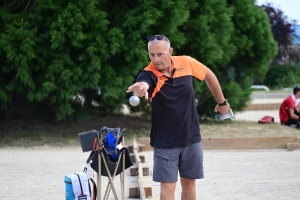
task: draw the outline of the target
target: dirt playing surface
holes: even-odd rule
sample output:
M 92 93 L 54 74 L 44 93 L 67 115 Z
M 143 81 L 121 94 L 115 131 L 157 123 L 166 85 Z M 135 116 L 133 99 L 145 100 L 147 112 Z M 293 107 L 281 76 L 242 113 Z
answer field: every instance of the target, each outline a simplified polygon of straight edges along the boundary
M 71 173 L 82 171 L 89 153 L 83 153 L 77 137 L 77 133 L 93 129 L 98 130 L 103 126 L 114 127 L 128 128 L 128 137 L 134 137 L 135 132 L 144 131 L 150 131 L 151 121 L 138 118 L 101 114 L 103 115 L 77 123 L 70 123 L 63 125 L 59 125 L 35 123 L 29 123 L 25 121 L 16 121 L 0 125 L 1 140 L 6 141 L 2 133 L 13 134 L 16 141 L 11 143 L 2 143 L 0 149 L 0 172 L 0 199 L 15 200 L 65 199 L 64 182 L 64 176 Z M 300 150 L 291 151 L 274 149 L 272 150 L 230 150 L 224 151 L 204 150 L 204 166 L 205 178 L 197 181 L 197 199 L 206 200 L 248 199 L 258 200 L 273 199 L 292 200 L 300 197 L 300 181 L 299 177 L 300 165 L 299 159 L 300 155 Z M 294 129 L 276 124 L 266 124 L 262 125 L 254 122 L 247 122 L 243 121 L 238 123 L 232 122 L 209 123 L 201 125 L 202 137 L 251 137 L 299 136 L 299 130 Z M 145 177 L 144 186 L 152 186 L 152 200 L 159 200 L 159 183 L 153 182 L 151 175 Z M 129 186 L 137 186 L 138 177 L 129 176 L 129 170 L 125 170 L 125 199 L 129 199 Z M 45 130 L 49 133 L 55 133 L 53 137 L 59 135 L 59 141 L 49 135 L 42 135 L 38 141 L 34 141 L 29 136 L 24 138 L 24 133 L 41 132 Z M 146 159 L 145 166 L 152 170 L 153 166 L 152 151 L 142 152 Z M 178 182 L 175 194 L 175 200 L 180 200 L 181 191 L 180 182 Z M 102 194 L 107 186 L 107 178 L 105 177 L 102 184 Z M 115 178 L 117 188 L 119 186 L 119 176 Z M 70 134 L 74 141 L 69 143 Z M 112 194 L 109 199 L 114 199 Z M 39 138 L 39 134 L 33 136 Z
M 300 155 L 300 151 L 273 150 L 223 151 L 210 151 L 204 151 L 204 166 L 205 178 L 201 180 L 197 180 L 197 199 L 206 200 L 238 200 L 242 199 L 259 200 L 271 199 L 284 200 L 291 200 L 298 199 L 300 195 L 300 181 L 299 177 L 300 165 L 299 159 Z M 89 153 L 83 153 L 80 147 L 54 147 L 44 146 L 42 147 L 32 147 L 26 148 L 22 147 L 6 148 L 0 148 L 0 155 L 1 159 L 0 166 L 0 199 L 11 200 L 18 200 L 65 199 L 64 182 L 64 176 L 68 174 L 80 171 L 85 167 L 85 162 Z M 138 176 L 129 176 L 129 170 L 125 170 L 125 199 L 130 199 L 128 196 L 130 186 L 137 186 Z M 152 200 L 158 200 L 160 187 L 159 183 L 153 182 L 151 175 L 145 177 L 145 181 L 144 186 L 148 186 L 152 187 Z M 145 165 L 152 171 L 152 151 L 142 152 L 146 159 Z M 178 182 L 175 194 L 175 199 L 180 200 L 181 191 L 180 182 Z M 107 177 L 102 177 L 102 196 L 107 185 Z M 120 195 L 119 175 L 115 179 L 115 187 Z M 111 193 L 109 200 L 114 199 Z

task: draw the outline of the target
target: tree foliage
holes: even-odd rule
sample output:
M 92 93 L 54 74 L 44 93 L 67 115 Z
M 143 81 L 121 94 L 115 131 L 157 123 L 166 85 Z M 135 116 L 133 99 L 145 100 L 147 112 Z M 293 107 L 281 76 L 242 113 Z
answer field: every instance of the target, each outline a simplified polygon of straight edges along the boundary
M 73 96 L 87 90 L 97 91 L 102 74 L 104 63 L 109 58 L 109 53 L 108 48 L 115 46 L 112 42 L 104 39 L 104 35 L 111 33 L 111 40 L 118 39 L 117 30 L 108 30 L 108 21 L 106 18 L 106 13 L 96 8 L 93 1 L 62 1 L 44 0 L 35 2 L 25 13 L 14 14 L 15 7 L 8 5 L 2 7 L 1 21 L 4 26 L 4 30 L 0 36 L 0 54 L 2 62 L 1 73 L 1 109 L 8 109 L 24 110 L 19 106 L 26 103 L 35 105 L 40 109 L 44 110 L 59 120 L 65 119 L 72 114 L 75 110 L 71 102 Z M 24 10 L 20 8 L 17 10 Z
M 57 120 L 64 120 L 71 116 L 82 116 L 86 112 L 91 113 L 98 110 L 113 111 L 120 108 L 123 103 L 127 102 L 129 95 L 125 93 L 128 86 L 133 83 L 137 75 L 149 62 L 147 50 L 147 36 L 159 33 L 167 35 L 170 39 L 176 55 L 191 55 L 214 71 L 221 83 L 224 92 L 234 110 L 242 110 L 249 99 L 251 81 L 253 77 L 261 77 L 266 73 L 269 63 L 276 53 L 276 44 L 272 37 L 267 15 L 262 9 L 255 6 L 253 0 L 189 0 L 185 1 L 177 0 L 156 0 L 146 1 L 130 0 L 126 1 L 110 0 L 85 0 L 81 1 L 69 0 L 52 1 L 54 0 L 26 1 L 17 0 L 12 4 L 0 3 L 0 57 L 1 61 L 0 97 L 2 116 L 12 110 L 29 115 L 36 116 L 40 111 L 43 116 L 51 116 Z M 195 93 L 198 100 L 198 111 L 201 116 L 210 117 L 216 102 L 204 84 L 194 81 Z M 84 106 L 76 104 L 72 99 L 78 93 L 85 98 Z M 99 106 L 91 106 L 95 100 Z
M 272 65 L 276 65 L 287 55 L 288 47 L 288 46 L 292 44 L 292 38 L 296 36 L 294 28 L 296 24 L 296 20 L 291 20 L 285 15 L 283 11 L 279 9 L 274 7 L 271 3 L 267 3 L 267 4 L 261 6 L 267 14 L 269 18 L 271 27 L 272 34 L 274 38 L 278 45 L 278 52 L 272 64 Z
M 296 21 L 294 20 L 289 20 L 282 10 L 279 9 L 274 7 L 271 3 L 266 3 L 268 4 L 260 6 L 265 10 L 265 11 L 268 15 L 270 22 L 272 33 L 274 38 L 278 43 L 278 45 L 287 46 L 292 44 L 292 42 L 291 38 L 294 34 L 294 30 L 293 27 L 296 23 Z
M 206 6 L 196 8 L 194 14 L 200 16 L 191 16 L 196 22 L 188 23 L 189 28 L 185 31 L 195 35 L 187 36 L 190 40 L 187 44 L 185 51 L 189 52 L 213 70 L 221 83 L 224 94 L 229 100 L 230 104 L 235 111 L 241 110 L 246 106 L 250 99 L 252 79 L 256 77 L 264 77 L 268 69 L 269 64 L 273 58 L 277 51 L 276 44 L 272 36 L 267 16 L 263 10 L 256 7 L 253 0 L 230 0 L 225 1 L 203 1 Z M 198 107 L 198 111 L 201 115 L 209 117 L 213 116 L 212 109 L 215 105 L 215 101 L 207 87 L 200 83 L 195 82 L 196 88 L 196 95 L 199 100 Z M 195 43 L 194 47 L 190 45 Z

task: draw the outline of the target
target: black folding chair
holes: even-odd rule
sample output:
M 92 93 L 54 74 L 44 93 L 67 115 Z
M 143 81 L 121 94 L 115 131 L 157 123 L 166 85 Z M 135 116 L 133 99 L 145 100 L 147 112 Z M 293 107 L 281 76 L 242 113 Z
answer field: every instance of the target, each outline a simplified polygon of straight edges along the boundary
M 94 138 L 93 150 L 90 155 L 87 161 L 89 163 L 91 163 L 91 167 L 97 172 L 97 199 L 101 200 L 101 177 L 104 176 L 108 177 L 108 182 L 103 199 L 107 200 L 111 191 L 112 191 L 115 199 L 117 200 L 119 199 L 117 193 L 114 183 L 114 177 L 120 174 L 121 195 L 121 199 L 124 199 L 124 186 L 125 180 L 124 171 L 133 165 L 132 160 L 131 162 L 130 154 L 127 148 L 123 147 L 119 150 L 116 146 L 123 141 L 126 128 L 121 131 L 120 132 L 120 128 L 111 128 L 103 127 L 97 135 L 97 138 Z

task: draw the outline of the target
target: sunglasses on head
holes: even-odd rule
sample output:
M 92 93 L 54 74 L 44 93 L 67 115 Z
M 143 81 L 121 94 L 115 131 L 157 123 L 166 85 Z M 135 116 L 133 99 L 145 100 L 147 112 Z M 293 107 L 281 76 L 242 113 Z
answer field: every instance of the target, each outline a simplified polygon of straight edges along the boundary
M 169 43 L 171 42 L 169 40 L 166 36 L 162 35 L 155 35 L 147 37 L 148 39 L 148 41 L 152 41 L 156 39 L 159 40 L 163 40 L 164 39 Z

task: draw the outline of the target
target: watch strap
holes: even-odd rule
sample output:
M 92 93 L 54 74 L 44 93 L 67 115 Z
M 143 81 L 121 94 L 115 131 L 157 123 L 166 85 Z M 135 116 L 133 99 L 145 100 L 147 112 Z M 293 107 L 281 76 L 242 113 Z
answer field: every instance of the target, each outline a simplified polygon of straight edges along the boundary
M 218 106 L 223 106 L 228 104 L 228 100 L 226 98 L 223 103 L 218 104 Z

